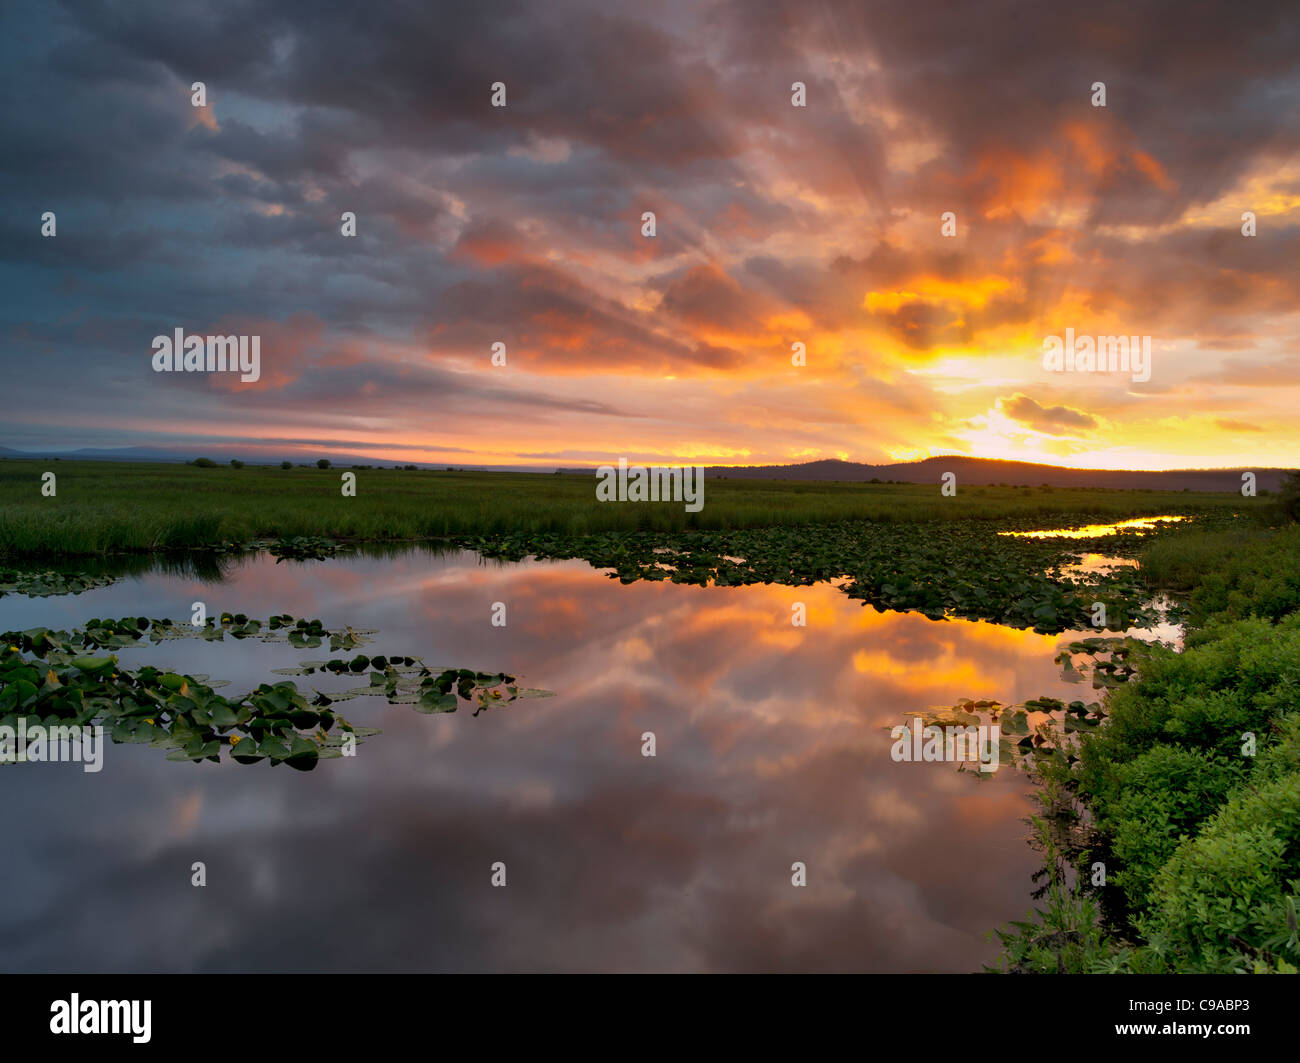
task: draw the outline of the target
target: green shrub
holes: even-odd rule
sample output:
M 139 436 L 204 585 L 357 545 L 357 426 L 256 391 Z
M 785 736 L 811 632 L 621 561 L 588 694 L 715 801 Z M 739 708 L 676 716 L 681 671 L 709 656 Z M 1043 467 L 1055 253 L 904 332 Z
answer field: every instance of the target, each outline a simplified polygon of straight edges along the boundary
M 1097 938 L 1088 896 L 1077 889 L 1063 895 L 1054 879 L 1048 910 L 1004 933 L 1001 969 L 1130 972 L 1298 972 L 1300 963 L 1300 711 L 1300 527 L 1264 531 L 1183 533 L 1156 538 L 1142 553 L 1142 571 L 1149 584 L 1184 590 L 1190 609 L 1183 653 L 1154 645 L 1133 651 L 1136 679 L 1108 692 L 1105 725 L 1082 739 L 1078 763 L 1066 775 L 1092 825 L 1078 858 L 1081 873 L 1089 860 L 1103 859 L 1110 874 L 1101 894 L 1109 933 Z M 1251 756 L 1247 736 L 1253 736 L 1257 755 Z
M 1247 786 L 1237 793 L 1198 836 L 1183 843 L 1155 878 L 1150 914 L 1140 919 L 1138 925 L 1155 949 L 1164 952 L 1178 970 L 1228 973 L 1260 960 L 1267 969 L 1283 969 L 1277 961 L 1300 965 L 1300 937 L 1294 924 L 1295 898 L 1300 892 L 1300 770 L 1256 788 Z
M 1300 711 L 1287 713 L 1277 721 L 1273 733 L 1265 737 L 1262 742 L 1252 779 L 1259 785 L 1279 779 L 1297 770 L 1300 765 Z
M 1112 851 L 1119 864 L 1111 884 L 1124 892 L 1130 906 L 1141 906 L 1157 872 L 1168 861 L 1183 838 L 1195 834 L 1203 822 L 1217 811 L 1229 793 L 1245 776 L 1244 758 L 1229 759 L 1203 750 L 1160 745 L 1118 768 L 1115 775 L 1115 789 L 1100 826 L 1113 835 Z

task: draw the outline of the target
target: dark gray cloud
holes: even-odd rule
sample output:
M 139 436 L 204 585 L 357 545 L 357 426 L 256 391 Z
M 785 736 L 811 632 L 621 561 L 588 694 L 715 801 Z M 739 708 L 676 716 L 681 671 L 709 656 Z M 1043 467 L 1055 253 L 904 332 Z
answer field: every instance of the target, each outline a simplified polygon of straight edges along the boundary
M 1036 430 L 1055 435 L 1077 435 L 1080 431 L 1097 427 L 1097 419 L 1087 413 L 1064 406 L 1045 407 L 1024 394 L 1019 394 L 1002 402 L 1002 412 Z

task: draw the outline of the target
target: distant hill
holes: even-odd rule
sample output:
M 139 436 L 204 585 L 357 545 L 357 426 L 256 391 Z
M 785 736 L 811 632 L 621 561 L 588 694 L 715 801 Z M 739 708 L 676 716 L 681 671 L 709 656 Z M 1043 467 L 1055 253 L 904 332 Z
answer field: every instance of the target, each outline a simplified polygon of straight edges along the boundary
M 236 458 L 250 465 L 277 465 L 286 460 L 296 464 L 313 464 L 321 457 L 329 459 L 332 465 L 343 467 L 354 465 L 370 465 L 375 467 L 411 464 L 424 469 L 444 469 L 448 467 L 468 471 L 532 471 L 553 472 L 550 467 L 494 465 L 490 466 L 468 465 L 455 462 L 420 462 L 338 453 L 323 449 L 306 454 L 289 452 L 277 453 L 249 446 L 218 445 L 200 445 L 184 450 L 156 447 L 85 448 L 72 451 L 22 451 L 0 446 L 0 458 L 35 460 L 43 459 L 177 463 L 189 462 L 199 457 L 206 457 L 223 465 Z
M 913 483 L 939 483 L 944 472 L 955 472 L 958 485 L 984 486 L 997 484 L 1066 487 L 1096 487 L 1117 489 L 1178 490 L 1240 492 L 1243 471 L 1255 472 L 1258 489 L 1275 490 L 1286 469 L 1264 468 L 1192 469 L 1158 471 L 1092 470 L 1024 462 L 947 455 L 914 462 L 874 465 L 829 459 L 799 464 L 732 467 L 707 467 L 706 476 L 710 478 L 867 482 L 874 480 Z M 593 469 L 564 469 L 560 472 L 592 474 Z
M 944 472 L 956 473 L 958 485 L 1015 485 L 1130 489 L 1240 492 L 1243 471 L 1255 472 L 1259 490 L 1276 490 L 1286 469 L 1266 468 L 1189 469 L 1157 471 L 1092 470 L 1025 462 L 946 455 L 914 462 L 875 465 L 829 459 L 799 464 L 705 468 L 708 478 L 867 482 L 874 480 L 913 483 L 939 483 Z M 0 446 L 0 458 L 122 461 L 179 463 L 205 456 L 223 465 L 233 458 L 252 464 L 279 464 L 283 459 L 298 464 L 314 464 L 319 457 L 328 458 L 335 466 L 412 464 L 425 469 L 453 468 L 465 471 L 507 471 L 593 475 L 596 467 L 555 469 L 549 466 L 501 465 L 467 465 L 454 462 L 414 462 L 335 453 L 324 449 L 310 453 L 270 453 L 252 446 L 199 445 L 187 450 L 157 447 L 87 448 L 67 452 L 47 451 L 24 452 Z

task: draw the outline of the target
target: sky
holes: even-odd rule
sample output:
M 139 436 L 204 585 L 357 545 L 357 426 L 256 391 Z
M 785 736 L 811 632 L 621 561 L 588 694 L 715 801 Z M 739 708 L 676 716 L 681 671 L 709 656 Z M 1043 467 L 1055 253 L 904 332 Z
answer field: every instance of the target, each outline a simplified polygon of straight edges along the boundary
M 0 15 L 0 291 L 0 347 L 7 397 L 0 446 L 47 451 L 162 445 L 220 458 L 223 445 L 274 453 L 343 452 L 402 462 L 571 466 L 618 461 L 744 466 L 833 458 L 878 463 L 949 454 L 1131 469 L 1300 465 L 1300 17 L 1293 0 L 1228 3 L 799 2 L 398 3 L 137 1 L 7 4 Z M 259 336 L 260 377 L 153 370 L 154 339 L 184 334 Z M 1043 364 L 1045 344 L 1071 336 L 1130 336 L 1150 345 L 1149 372 L 1055 370 Z

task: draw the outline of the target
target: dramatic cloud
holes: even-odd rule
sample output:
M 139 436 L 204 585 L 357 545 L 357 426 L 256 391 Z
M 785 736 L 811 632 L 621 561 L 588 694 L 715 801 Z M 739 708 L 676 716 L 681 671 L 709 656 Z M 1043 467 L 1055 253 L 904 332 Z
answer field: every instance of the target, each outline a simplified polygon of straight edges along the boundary
M 1025 5 L 1018 0 L 940 7 L 893 0 L 806 5 L 787 0 L 692 0 L 672 5 L 501 2 L 488 5 L 105 0 L 8 9 L 0 19 L 5 165 L 0 174 L 0 324 L 13 409 L 0 445 L 42 449 L 234 439 L 275 450 L 275 440 L 345 440 L 374 457 L 549 465 L 569 454 L 763 463 L 833 457 L 887 461 L 950 452 L 1107 466 L 1300 464 L 1300 270 L 1300 18 L 1290 0 L 1261 0 L 1245 12 L 1180 2 Z M 149 341 L 171 331 L 255 330 L 263 338 L 261 381 L 154 375 Z M 1043 338 L 1066 334 L 1151 337 L 1151 376 L 1053 374 L 1042 367 Z M 44 212 L 56 214 L 57 236 L 41 236 Z
M 1062 406 L 1045 408 L 1026 395 L 1017 395 L 1001 404 L 1002 411 L 1010 417 L 1038 431 L 1056 435 L 1077 435 L 1082 430 L 1095 428 L 1098 424 L 1095 418 L 1085 413 Z

